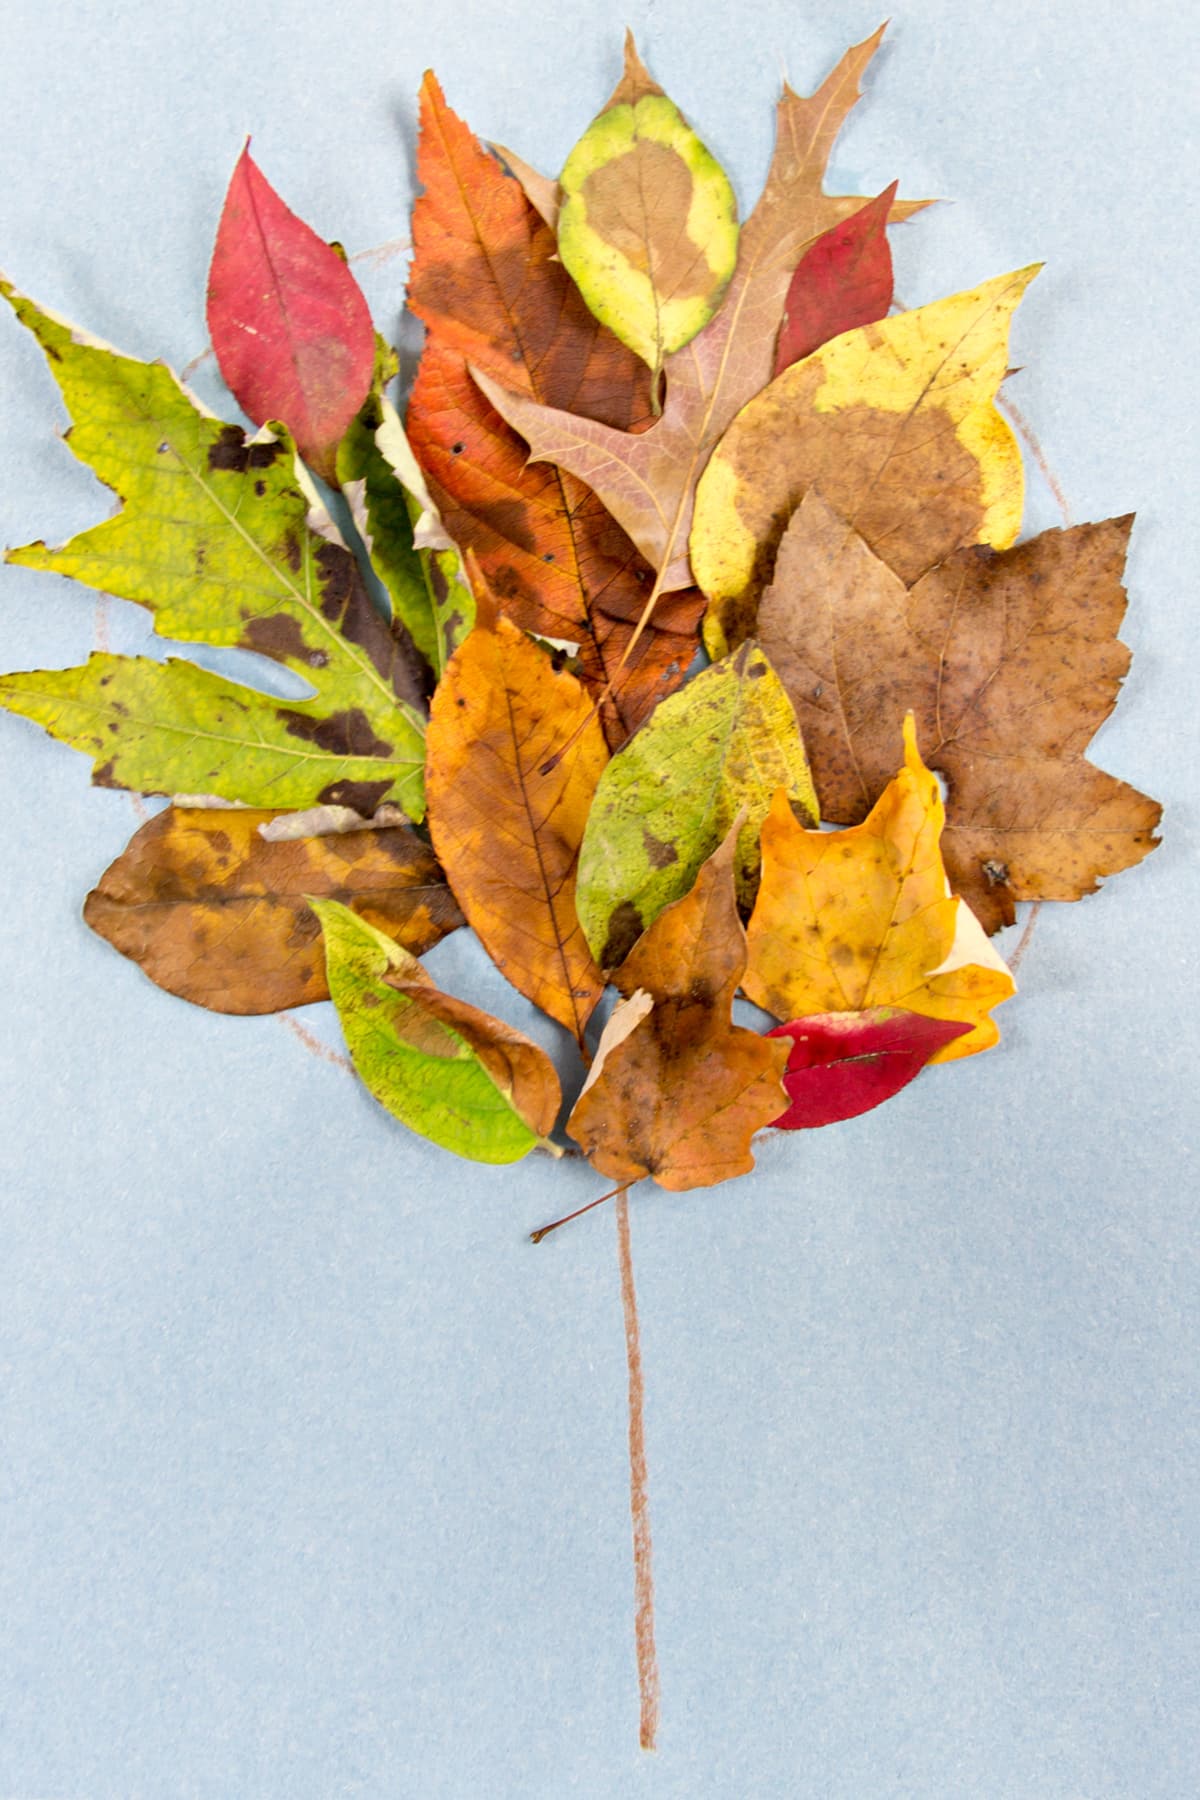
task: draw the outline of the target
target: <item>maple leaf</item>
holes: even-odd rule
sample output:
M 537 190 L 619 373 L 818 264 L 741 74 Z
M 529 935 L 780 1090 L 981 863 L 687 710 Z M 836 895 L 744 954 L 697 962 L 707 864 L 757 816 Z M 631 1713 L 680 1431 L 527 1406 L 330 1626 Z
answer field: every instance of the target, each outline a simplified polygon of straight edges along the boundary
M 597 1170 L 625 1184 L 649 1175 L 672 1192 L 712 1185 L 749 1171 L 754 1165 L 750 1138 L 779 1115 L 786 1097 L 781 1082 L 788 1046 L 731 1024 L 731 1006 L 746 964 L 746 938 L 737 911 L 733 873 L 740 818 L 717 850 L 702 866 L 691 892 L 659 913 L 615 978 L 626 1001 L 612 1015 L 567 1128 Z
M 874 1007 L 864 1011 L 816 1015 L 777 1026 L 765 1035 L 790 1040 L 791 1048 L 782 1082 L 791 1104 L 772 1124 L 782 1130 L 817 1128 L 861 1115 L 886 1101 L 912 1082 L 937 1051 L 972 1029 L 971 1024 L 928 1017 L 894 1007 Z
M 580 479 L 596 493 L 657 572 L 656 590 L 662 594 L 692 584 L 688 545 L 695 488 L 713 450 L 736 415 L 771 379 L 777 336 L 792 275 L 807 245 L 862 206 L 861 197 L 830 197 L 823 190 L 825 169 L 836 135 L 859 94 L 859 82 L 883 35 L 883 28 L 850 50 L 813 96 L 799 97 L 786 84 L 778 106 L 775 150 L 762 196 L 740 234 L 737 265 L 721 308 L 704 330 L 665 362 L 666 395 L 661 418 L 640 436 L 571 411 L 563 399 L 547 407 L 517 388 L 508 375 L 476 358 L 478 382 L 501 416 L 527 443 L 532 461 L 546 460 Z M 894 221 L 906 218 L 928 202 L 897 202 L 890 213 Z
M 507 1165 L 539 1147 L 561 1154 L 547 1139 L 561 1103 L 561 1089 L 552 1064 L 541 1048 L 506 1024 L 437 989 L 415 956 L 337 901 L 313 898 L 311 905 L 322 926 L 329 985 L 354 1067 L 375 1099 L 409 1128 L 468 1160 Z
M 893 183 L 880 196 L 818 238 L 801 258 L 789 286 L 773 370 L 776 376 L 842 332 L 886 318 L 893 300 L 893 269 L 886 228 L 899 184 Z
M 418 819 L 422 812 L 423 719 L 420 688 L 411 648 L 376 612 L 350 551 L 308 528 L 310 501 L 287 437 L 248 440 L 240 428 L 206 416 L 165 365 L 140 363 L 83 337 L 0 282 L 0 290 L 42 345 L 74 420 L 69 445 L 123 500 L 119 513 L 54 550 L 39 542 L 7 553 L 10 562 L 65 575 L 150 608 L 162 636 L 261 652 L 303 677 L 316 696 L 291 702 L 274 698 L 185 664 L 96 655 L 79 668 L 0 677 L 0 702 L 94 756 L 96 782 L 154 792 L 204 793 L 257 806 L 302 807 L 321 802 L 349 804 L 368 817 L 387 799 Z
M 287 426 L 306 462 L 329 480 L 335 476 L 337 446 L 368 394 L 374 369 L 375 340 L 367 303 L 345 260 L 287 207 L 256 166 L 246 147 L 235 166 L 219 224 L 208 280 L 207 317 L 212 345 L 224 380 L 247 415 L 258 425 L 279 420 Z
M 710 600 L 703 633 L 710 653 L 716 656 L 754 632 L 759 595 L 770 577 L 782 531 L 806 490 L 814 484 L 905 581 L 913 581 L 963 544 L 982 542 L 1004 549 L 1020 531 L 1024 494 L 1021 457 L 1012 429 L 993 404 L 1008 365 L 1008 329 L 1012 314 L 1041 265 L 1033 265 L 972 290 L 843 334 L 787 370 L 745 407 L 715 450 L 697 490 L 690 551 L 697 579 Z
M 318 922 L 305 896 L 335 896 L 414 954 L 427 950 L 464 921 L 432 852 L 414 833 L 399 825 L 268 842 L 261 830 L 280 816 L 259 810 L 169 807 L 140 828 L 85 901 L 84 921 L 166 991 L 215 1011 L 236 1014 L 267 1013 L 329 998 Z
M 452 659 L 434 695 L 429 726 L 427 775 L 432 840 L 460 906 L 496 965 L 520 992 L 569 1029 L 582 1047 L 584 1028 L 604 987 L 579 924 L 575 906 L 576 867 L 587 814 L 607 755 L 599 724 L 582 685 L 504 617 L 493 616 L 484 591 L 477 625 Z
M 734 866 L 739 902 L 749 909 L 757 887 L 759 831 L 775 790 L 782 785 L 815 826 L 817 803 L 800 733 L 788 698 L 762 650 L 747 643 L 730 658 L 699 673 L 679 693 L 662 702 L 646 725 L 608 764 L 598 783 L 580 853 L 577 898 L 579 919 L 600 965 L 608 969 L 621 963 L 634 942 L 667 904 L 688 893 L 702 864 L 726 835 L 735 817 L 744 815 Z
M 665 356 L 688 343 L 712 316 L 727 288 L 737 258 L 737 203 L 727 176 L 676 107 L 642 66 L 631 31 L 626 31 L 624 76 L 606 105 L 571 152 L 561 176 L 557 229 L 558 252 L 592 312 L 650 367 L 656 385 Z
M 452 539 L 473 552 L 507 616 L 532 633 L 580 644 L 583 678 L 593 694 L 603 691 L 627 649 L 654 574 L 597 498 L 581 482 L 556 469 L 528 467 L 525 445 L 488 403 L 468 373 L 467 360 L 536 398 L 625 429 L 647 422 L 651 412 L 648 373 L 638 359 L 593 317 L 557 256 L 555 237 L 523 193 L 448 106 L 432 74 L 422 82 L 418 175 L 425 188 L 414 207 L 409 303 L 428 330 L 407 412 L 408 435 Z M 702 598 L 693 590 L 659 612 L 653 630 L 641 636 L 616 694 L 604 705 L 604 726 L 610 744 L 624 742 L 661 696 L 678 686 L 692 658 Z
M 937 1050 L 931 1060 L 941 1062 L 985 1050 L 1000 1037 L 990 1010 L 1015 992 L 1015 983 L 965 902 L 951 895 L 939 847 L 945 814 L 937 782 L 920 758 L 911 714 L 904 723 L 905 763 L 861 824 L 840 832 L 808 831 L 798 823 L 781 789 L 762 828 L 762 879 L 748 931 L 748 963 L 742 985 L 747 997 L 780 1020 L 796 1020 L 823 1013 L 860 1013 L 880 1006 L 897 1007 L 932 1018 L 970 1024 L 972 1030 Z
M 890 720 L 911 708 L 928 762 L 944 776 L 948 791 L 944 855 L 952 884 L 990 930 L 1012 922 L 1017 899 L 1073 900 L 1095 889 L 1101 877 L 1134 864 L 1153 850 L 1161 809 L 1154 801 L 1086 761 L 1083 751 L 1114 705 L 1131 658 L 1116 636 L 1126 607 L 1122 575 L 1132 517 L 1050 531 L 1006 552 L 960 550 L 908 589 L 816 492 L 810 490 L 782 540 L 775 576 L 759 611 L 759 630 L 801 720 L 825 819 L 852 824 L 873 804 L 888 780 Z

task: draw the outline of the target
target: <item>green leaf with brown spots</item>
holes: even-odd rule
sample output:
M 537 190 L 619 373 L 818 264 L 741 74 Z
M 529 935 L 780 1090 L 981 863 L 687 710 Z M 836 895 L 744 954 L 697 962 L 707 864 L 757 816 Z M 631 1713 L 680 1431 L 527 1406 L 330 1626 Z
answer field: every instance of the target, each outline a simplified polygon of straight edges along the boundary
M 593 955 L 603 969 L 619 966 L 642 931 L 650 926 L 666 906 L 689 892 L 700 868 L 745 808 L 734 867 L 739 902 L 748 910 L 758 886 L 760 828 L 776 789 L 783 788 L 809 824 L 817 824 L 817 803 L 793 706 L 762 650 L 748 642 L 731 657 L 698 674 L 682 691 L 661 702 L 648 722 L 609 763 L 599 781 L 580 852 L 576 906 Z
M 436 989 L 416 957 L 336 900 L 309 899 L 323 929 L 328 981 L 354 1067 L 376 1100 L 412 1130 L 461 1156 L 483 1163 L 512 1164 L 537 1146 L 562 1154 L 547 1138 L 560 1108 L 561 1089 L 552 1063 L 541 1048 L 506 1024 Z
M 573 149 L 562 172 L 557 236 L 561 258 L 594 315 L 658 374 L 665 357 L 689 342 L 714 315 L 734 271 L 738 239 L 736 200 L 727 176 L 673 103 L 649 77 L 627 33 L 624 76 L 610 100 Z
M 73 418 L 69 446 L 123 502 L 117 514 L 54 550 L 39 542 L 7 553 L 13 563 L 63 574 L 149 608 L 163 637 L 261 652 L 303 677 L 313 695 L 294 701 L 275 700 L 174 664 L 172 676 L 122 675 L 140 699 L 166 682 L 211 723 L 213 711 L 235 712 L 199 751 L 155 736 L 156 708 L 143 712 L 137 746 L 127 743 L 128 717 L 109 709 L 103 729 L 112 782 L 155 790 L 207 792 L 261 806 L 343 803 L 367 814 L 388 799 L 416 818 L 423 814 L 423 726 L 419 675 L 411 644 L 377 613 L 352 554 L 308 523 L 315 494 L 301 477 L 290 439 L 283 435 L 247 439 L 241 428 L 209 417 L 163 363 L 142 364 L 88 339 L 0 282 L 0 290 L 41 344 Z M 222 731 L 229 726 L 237 743 L 252 718 L 265 748 L 287 760 L 289 800 L 279 797 L 279 756 L 221 755 Z M 207 784 L 179 781 L 180 758 L 190 767 L 198 757 L 214 765 Z M 327 779 L 329 760 L 368 765 L 363 777 Z M 96 705 L 96 679 L 80 677 L 76 709 Z M 63 704 L 71 697 L 64 670 L 50 686 Z

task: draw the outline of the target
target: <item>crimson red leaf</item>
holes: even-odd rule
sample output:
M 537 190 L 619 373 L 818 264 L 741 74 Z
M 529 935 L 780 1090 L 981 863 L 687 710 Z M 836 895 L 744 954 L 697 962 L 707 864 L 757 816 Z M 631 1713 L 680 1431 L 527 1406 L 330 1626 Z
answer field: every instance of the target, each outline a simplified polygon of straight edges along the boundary
M 209 274 L 207 316 L 211 340 L 223 377 L 242 408 L 256 424 L 279 419 L 289 428 L 305 461 L 327 478 L 333 476 L 335 449 L 370 390 L 375 358 L 374 334 L 367 303 L 344 259 L 286 206 L 245 149 L 234 170 L 219 225 Z
M 776 376 L 840 333 L 886 318 L 893 299 L 893 269 L 886 233 L 887 218 L 896 196 L 897 182 L 851 216 L 823 233 L 802 257 L 792 277 L 779 336 L 774 371 Z
M 773 1124 L 777 1128 L 789 1130 L 819 1127 L 864 1113 L 893 1096 L 912 1081 L 938 1049 L 972 1029 L 970 1024 L 931 1018 L 896 1008 L 878 1007 L 856 1012 L 815 1015 L 778 1026 L 766 1034 L 770 1037 L 789 1036 L 794 1041 L 782 1082 L 793 1103 Z

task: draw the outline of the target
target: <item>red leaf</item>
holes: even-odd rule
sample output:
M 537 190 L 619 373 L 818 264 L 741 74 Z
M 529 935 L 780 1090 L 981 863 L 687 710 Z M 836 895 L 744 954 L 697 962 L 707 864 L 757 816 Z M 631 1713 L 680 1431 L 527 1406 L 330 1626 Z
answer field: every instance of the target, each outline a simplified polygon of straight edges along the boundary
M 305 461 L 326 478 L 333 476 L 336 447 L 369 392 L 374 366 L 374 334 L 367 303 L 344 260 L 282 202 L 245 149 L 237 164 L 225 199 L 209 274 L 207 316 L 212 344 L 224 379 L 244 411 L 257 424 L 278 419 L 288 426 Z
M 973 1028 L 969 1024 L 935 1019 L 896 1008 L 876 1007 L 864 1011 L 816 1015 L 778 1026 L 765 1035 L 771 1037 L 788 1036 L 794 1040 L 783 1082 L 793 1104 L 772 1124 L 786 1130 L 818 1127 L 862 1114 L 893 1096 L 912 1081 L 938 1049 Z
M 893 300 L 893 269 L 885 228 L 898 185 L 894 183 L 877 198 L 818 237 L 798 263 L 790 285 L 778 341 L 774 372 L 776 376 L 841 333 L 885 318 Z

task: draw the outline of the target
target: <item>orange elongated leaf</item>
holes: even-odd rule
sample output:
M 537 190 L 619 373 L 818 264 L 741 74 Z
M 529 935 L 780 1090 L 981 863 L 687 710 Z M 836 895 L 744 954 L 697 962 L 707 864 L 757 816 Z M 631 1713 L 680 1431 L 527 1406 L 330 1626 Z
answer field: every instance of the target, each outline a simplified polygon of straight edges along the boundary
M 607 756 L 600 727 L 582 685 L 504 617 L 492 617 L 483 593 L 478 624 L 451 660 L 435 693 L 427 737 L 430 826 L 435 848 L 465 915 L 498 967 L 519 990 L 583 1042 L 583 1030 L 605 984 L 590 954 L 575 911 L 576 867 L 587 814 Z
M 839 824 L 860 821 L 888 783 L 893 719 L 911 708 L 929 765 L 945 778 L 948 792 L 943 850 L 951 883 L 990 931 L 1012 921 L 1017 899 L 1073 900 L 1094 890 L 1102 877 L 1137 863 L 1154 848 L 1159 804 L 1085 760 L 1088 742 L 1112 709 L 1131 658 L 1116 636 L 1126 607 L 1122 574 L 1132 517 L 1048 532 L 1003 554 L 974 548 L 951 556 L 909 589 L 815 492 L 810 491 L 789 525 L 759 617 L 759 632 L 801 721 L 824 817 Z
M 166 991 L 215 1011 L 236 1014 L 267 1013 L 329 998 L 318 922 L 305 897 L 335 897 L 414 955 L 426 951 L 463 920 L 433 853 L 414 833 L 399 825 L 268 843 L 259 828 L 280 815 L 253 809 L 193 809 L 170 807 L 142 826 L 86 899 L 83 916 L 89 925 Z
M 991 1047 L 1000 1036 L 990 1011 L 1015 991 L 1014 981 L 965 903 L 951 894 L 939 849 L 945 814 L 937 781 L 920 758 L 911 714 L 904 723 L 905 763 L 862 824 L 841 832 L 808 831 L 796 822 L 785 793 L 779 790 L 762 831 L 763 872 L 759 894 L 748 929 L 748 963 L 742 986 L 748 997 L 781 1020 L 890 1007 L 971 1025 L 970 1031 L 937 1049 L 931 1061 L 946 1061 Z
M 620 527 L 582 483 L 556 469 L 527 467 L 526 446 L 502 421 L 467 373 L 467 360 L 541 401 L 566 407 L 624 430 L 650 420 L 649 376 L 643 364 L 592 316 L 557 256 L 555 237 L 521 190 L 447 105 L 432 74 L 422 86 L 418 172 L 425 190 L 414 208 L 410 304 L 429 330 L 408 408 L 407 431 L 446 526 L 459 545 L 473 551 L 504 612 L 525 630 L 579 644 L 583 679 L 593 693 L 603 690 L 618 665 L 642 611 L 653 574 Z M 625 740 L 661 697 L 678 686 L 694 652 L 701 599 L 693 591 L 655 620 L 655 630 L 643 635 L 604 714 L 605 733 L 614 747 Z
M 798 96 L 786 83 L 778 107 L 775 151 L 764 190 L 740 237 L 737 265 L 720 311 L 692 341 L 665 360 L 666 394 L 662 416 L 650 430 L 635 436 L 606 422 L 580 416 L 561 399 L 547 407 L 501 370 L 476 359 L 480 383 L 492 403 L 529 446 L 530 456 L 571 472 L 595 491 L 657 572 L 661 593 L 691 585 L 688 544 L 695 487 L 717 442 L 741 408 L 771 380 L 776 341 L 791 277 L 807 245 L 864 205 L 861 197 L 827 196 L 822 183 L 834 140 L 859 94 L 859 83 L 884 34 L 882 29 L 849 51 L 812 97 Z M 928 202 L 895 202 L 891 219 L 904 219 Z
M 625 999 L 609 1021 L 588 1080 L 566 1127 L 599 1172 L 626 1184 L 650 1174 L 660 1186 L 676 1192 L 711 1185 L 749 1171 L 755 1164 L 750 1145 L 753 1134 L 779 1117 L 787 1101 L 781 1082 L 790 1047 L 731 1024 L 731 1004 L 746 965 L 746 937 L 737 914 L 733 865 L 741 818 L 703 866 L 690 893 L 664 909 L 636 945 L 615 979 Z
M 259 425 L 278 420 L 286 424 L 305 460 L 327 479 L 334 479 L 336 448 L 369 393 L 374 365 L 375 340 L 367 303 L 345 260 L 287 207 L 245 149 L 235 167 L 221 216 L 209 274 L 207 312 L 210 337 L 224 379 L 245 412 Z

